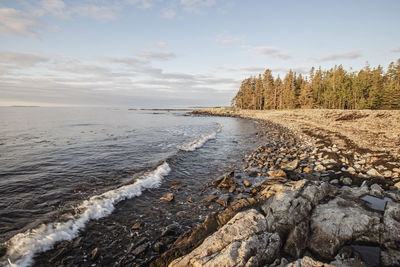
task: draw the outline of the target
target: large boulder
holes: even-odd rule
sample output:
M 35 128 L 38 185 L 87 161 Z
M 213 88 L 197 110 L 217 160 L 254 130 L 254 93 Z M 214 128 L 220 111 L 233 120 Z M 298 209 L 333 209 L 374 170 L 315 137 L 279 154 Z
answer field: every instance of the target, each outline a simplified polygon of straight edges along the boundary
M 326 259 L 333 259 L 339 248 L 348 242 L 366 242 L 379 244 L 381 227 L 379 213 L 368 211 L 363 208 L 358 202 L 353 199 L 348 200 L 341 197 L 337 197 L 325 204 L 318 205 L 315 209 L 311 218 L 311 236 L 309 242 L 309 246 L 312 251 L 320 257 Z
M 169 266 L 259 266 L 259 265 L 272 262 L 277 256 L 281 243 L 279 236 L 277 234 L 267 232 L 267 227 L 264 215 L 253 209 L 236 214 L 229 222 L 216 232 L 210 236 L 198 247 L 190 253 L 171 262 Z

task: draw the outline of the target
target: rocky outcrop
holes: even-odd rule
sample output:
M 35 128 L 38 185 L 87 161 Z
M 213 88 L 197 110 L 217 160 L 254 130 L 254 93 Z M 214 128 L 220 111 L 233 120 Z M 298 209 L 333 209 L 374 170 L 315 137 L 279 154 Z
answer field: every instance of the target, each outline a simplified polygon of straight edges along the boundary
M 215 233 L 209 237 L 198 247 L 186 256 L 174 260 L 169 266 L 257 266 L 266 263 L 270 263 L 277 257 L 281 243 L 277 234 L 267 232 L 267 224 L 264 216 L 252 208 L 251 210 L 241 212 L 231 219 L 228 223 Z

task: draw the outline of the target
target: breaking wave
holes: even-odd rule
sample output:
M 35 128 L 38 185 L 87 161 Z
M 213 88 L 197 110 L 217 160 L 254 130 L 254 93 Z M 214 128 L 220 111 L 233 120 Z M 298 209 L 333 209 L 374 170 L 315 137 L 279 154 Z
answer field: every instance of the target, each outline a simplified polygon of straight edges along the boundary
M 210 133 L 202 135 L 197 139 L 189 143 L 179 146 L 178 145 L 178 149 L 185 151 L 193 151 L 201 147 L 208 141 L 215 138 L 217 134 L 217 133 L 221 131 L 222 127 L 220 124 L 218 124 L 216 129 Z
M 6 255 L 5 254 L 6 261 L 1 263 L 2 266 L 28 266 L 33 264 L 33 258 L 35 254 L 46 251 L 52 248 L 55 243 L 64 240 L 70 241 L 76 237 L 80 229 L 84 228 L 86 224 L 89 220 L 102 218 L 112 213 L 117 203 L 125 199 L 129 199 L 135 197 L 140 196 L 145 189 L 160 187 L 163 177 L 167 175 L 171 170 L 168 163 L 164 162 L 153 171 L 144 175 L 138 180 L 132 184 L 123 186 L 113 190 L 108 191 L 100 195 L 94 196 L 80 204 L 76 209 L 77 215 L 72 215 L 68 221 L 62 222 L 56 222 L 48 224 L 42 224 L 39 228 L 29 230 L 24 233 L 20 233 L 12 237 L 6 244 L 8 248 Z

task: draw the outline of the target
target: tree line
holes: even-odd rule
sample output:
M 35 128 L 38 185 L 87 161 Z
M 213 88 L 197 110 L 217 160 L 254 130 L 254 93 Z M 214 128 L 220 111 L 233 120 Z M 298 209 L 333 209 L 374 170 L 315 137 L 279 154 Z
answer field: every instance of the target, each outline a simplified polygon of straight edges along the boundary
M 380 66 L 372 68 L 367 64 L 363 69 L 357 72 L 346 71 L 342 65 L 326 70 L 311 68 L 309 75 L 304 77 L 302 74 L 297 74 L 291 70 L 284 76 L 283 80 L 278 76 L 274 78 L 270 69 L 268 69 L 261 75 L 244 79 L 241 84 L 240 88 L 236 95 L 232 100 L 232 105 L 239 108 L 263 110 L 274 109 L 315 108 L 340 109 L 400 109 L 400 58 L 396 63 L 391 62 L 386 71 Z

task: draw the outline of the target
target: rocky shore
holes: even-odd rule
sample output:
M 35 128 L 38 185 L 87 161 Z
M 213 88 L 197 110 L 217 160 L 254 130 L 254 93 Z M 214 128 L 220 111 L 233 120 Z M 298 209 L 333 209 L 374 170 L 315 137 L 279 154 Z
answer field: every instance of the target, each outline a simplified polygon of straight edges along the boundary
M 204 222 L 182 234 L 164 253 L 145 264 L 152 266 L 362 266 L 400 266 L 400 169 L 398 139 L 400 132 L 398 131 L 400 114 L 390 111 L 292 111 L 273 112 L 241 111 L 227 109 L 213 109 L 194 112 L 195 114 L 229 116 L 257 119 L 262 128 L 263 141 L 254 152 L 246 156 L 244 169 L 231 166 L 225 175 L 209 183 L 203 190 L 210 193 L 203 198 L 205 203 L 216 203 L 225 207 L 222 211 L 211 213 Z M 363 130 L 370 121 L 376 121 L 370 129 L 373 134 L 379 127 L 380 135 L 369 138 L 370 133 Z M 309 112 L 314 112 L 313 119 Z

